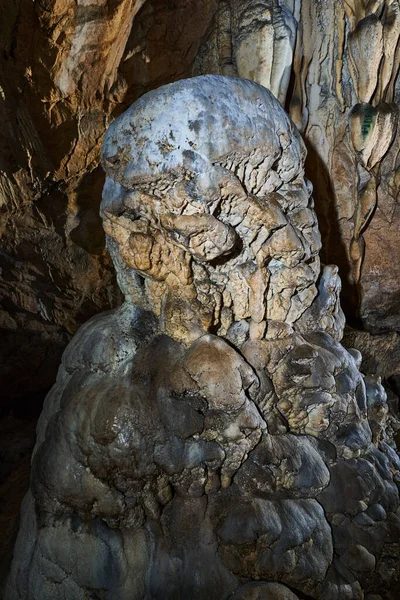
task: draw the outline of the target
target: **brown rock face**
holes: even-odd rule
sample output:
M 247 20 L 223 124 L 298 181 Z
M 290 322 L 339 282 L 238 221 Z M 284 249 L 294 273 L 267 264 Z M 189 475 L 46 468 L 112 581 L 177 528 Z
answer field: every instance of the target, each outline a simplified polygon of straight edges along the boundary
M 129 2 L 116 3 L 113 7 L 103 3 L 87 6 L 73 2 L 41 3 L 22 2 L 17 4 L 10 3 L 3 25 L 7 29 L 2 36 L 2 137 L 0 194 L 3 213 L 1 227 L 2 245 L 1 258 L 2 278 L 1 293 L 2 307 L 1 318 L 6 334 L 4 352 L 13 355 L 13 362 L 6 374 L 11 381 L 19 380 L 10 390 L 11 397 L 29 392 L 39 392 L 52 381 L 63 346 L 82 320 L 105 307 L 115 305 L 118 300 L 111 264 L 104 248 L 104 237 L 98 213 L 103 176 L 98 167 L 98 152 L 109 109 L 104 108 L 117 77 L 117 68 L 129 34 L 133 16 L 139 7 Z M 23 364 L 32 382 L 21 381 L 12 368 L 20 370 Z M 22 346 L 23 361 L 19 360 Z
M 3 401 L 24 397 L 41 399 L 54 380 L 62 351 L 71 335 L 91 315 L 119 304 L 121 300 L 110 259 L 105 249 L 105 239 L 99 215 L 99 208 L 104 175 L 98 164 L 103 133 L 114 114 L 123 111 L 125 97 L 129 103 L 146 89 L 186 74 L 195 54 L 199 39 L 212 15 L 213 2 L 194 8 L 192 3 L 153 3 L 136 19 L 144 0 L 123 0 L 88 3 L 62 0 L 55 3 L 22 1 L 16 3 L 7 0 L 3 8 L 1 44 L 0 107 L 1 121 L 0 179 L 1 241 L 0 325 L 2 329 Z
M 268 87 L 284 105 L 303 135 L 308 149 L 307 172 L 314 185 L 314 196 L 323 241 L 322 262 L 339 264 L 343 282 L 344 305 L 349 317 L 359 317 L 372 332 L 400 327 L 400 277 L 398 261 L 393 260 L 400 242 L 397 203 L 400 182 L 397 113 L 400 92 L 399 67 L 399 3 L 389 0 L 380 3 L 291 1 L 222 0 L 184 1 L 143 0 L 30 2 L 6 0 L 3 6 L 1 45 L 0 114 L 2 119 L 0 161 L 1 256 L 0 312 L 3 341 L 5 389 L 8 398 L 43 396 L 52 383 L 61 353 L 70 336 L 91 315 L 120 304 L 112 265 L 107 253 L 99 215 L 100 193 L 105 178 L 98 166 L 101 141 L 109 122 L 146 91 L 192 74 L 213 73 L 250 78 Z

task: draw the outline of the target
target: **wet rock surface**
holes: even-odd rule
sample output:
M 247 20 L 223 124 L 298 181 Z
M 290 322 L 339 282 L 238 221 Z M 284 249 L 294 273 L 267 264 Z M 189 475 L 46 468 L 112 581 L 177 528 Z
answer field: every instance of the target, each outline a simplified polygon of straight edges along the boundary
M 122 300 L 116 285 L 113 266 L 104 248 L 105 240 L 98 212 L 104 179 L 99 163 L 102 140 L 109 123 L 142 94 L 161 85 L 193 75 L 209 73 L 245 77 L 268 87 L 285 107 L 303 135 L 308 148 L 307 172 L 314 185 L 314 196 L 321 234 L 323 262 L 339 264 L 343 285 L 344 305 L 348 319 L 372 332 L 393 331 L 399 328 L 399 262 L 392 259 L 398 251 L 399 139 L 397 132 L 399 93 L 399 38 L 400 22 L 398 1 L 325 3 L 266 0 L 221 0 L 166 2 L 162 0 L 94 2 L 59 0 L 55 3 L 5 0 L 0 47 L 2 141 L 0 155 L 1 254 L 0 327 L 4 352 L 0 374 L 3 388 L 2 409 L 6 413 L 17 403 L 27 408 L 28 398 L 35 395 L 38 407 L 54 382 L 63 349 L 81 324 L 96 313 L 118 306 Z
M 339 302 L 340 280 L 334 266 L 320 267 L 318 253 L 320 246 L 310 186 L 304 179 L 305 150 L 299 135 L 271 93 L 255 83 L 236 79 L 206 76 L 163 87 L 138 101 L 110 127 L 103 148 L 103 163 L 107 176 L 101 209 L 110 250 L 126 300 L 121 307 L 93 318 L 79 330 L 63 355 L 62 364 L 39 421 L 30 488 L 22 507 L 21 526 L 5 596 L 7 600 L 110 598 L 288 599 L 309 597 L 330 600 L 397 597 L 400 529 L 398 479 L 399 465 L 385 392 L 377 378 L 360 374 L 361 353 L 341 346 L 344 322 Z M 170 122 L 171 109 L 179 109 L 180 125 L 176 132 Z M 213 117 L 213 137 L 203 124 Z M 237 138 L 225 135 L 228 128 L 236 131 Z

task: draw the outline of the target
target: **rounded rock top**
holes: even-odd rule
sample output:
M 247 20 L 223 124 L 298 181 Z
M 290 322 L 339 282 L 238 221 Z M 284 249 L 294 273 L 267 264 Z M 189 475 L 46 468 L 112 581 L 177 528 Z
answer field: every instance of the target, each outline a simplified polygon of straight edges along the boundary
M 135 184 L 165 177 L 172 172 L 201 171 L 204 161 L 213 163 L 232 156 L 234 160 L 243 157 L 255 158 L 270 153 L 271 149 L 280 148 L 283 153 L 289 148 L 295 163 L 302 164 L 305 156 L 304 145 L 296 128 L 272 93 L 261 85 L 245 79 L 213 75 L 205 75 L 168 84 L 147 93 L 135 102 L 111 124 L 106 134 L 102 150 L 102 164 L 108 176 L 128 188 Z

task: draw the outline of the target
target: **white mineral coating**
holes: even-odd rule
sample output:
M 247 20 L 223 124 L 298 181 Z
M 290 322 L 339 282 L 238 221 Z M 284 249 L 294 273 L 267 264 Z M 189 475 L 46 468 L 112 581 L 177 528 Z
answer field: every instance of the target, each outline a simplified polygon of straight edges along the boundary
M 258 339 L 264 335 L 268 322 L 295 323 L 317 296 L 320 240 L 309 184 L 304 178 L 305 149 L 296 129 L 269 91 L 251 81 L 217 76 L 203 76 L 168 85 L 145 95 L 112 124 L 105 138 L 102 159 L 108 177 L 103 196 L 102 213 L 111 251 L 118 266 L 122 261 L 145 278 L 145 284 L 134 298 L 160 316 L 167 333 L 182 341 L 191 342 L 210 329 L 232 338 L 232 325 L 243 319 L 249 324 L 248 336 Z M 146 299 L 139 298 L 145 287 Z
M 212 76 L 204 76 L 167 85 L 145 94 L 109 127 L 103 144 L 102 161 L 107 174 L 127 188 L 132 188 L 135 183 L 155 182 L 159 179 L 172 181 L 174 171 L 203 175 L 216 163 L 230 160 L 237 170 L 242 168 L 247 190 L 254 193 L 262 186 L 249 182 L 254 171 L 263 173 L 275 160 L 279 160 L 275 169 L 285 182 L 291 179 L 301 171 L 305 150 L 299 134 L 270 91 L 248 80 Z M 213 182 L 204 180 L 204 191 L 210 190 Z M 270 165 L 260 164 L 268 158 Z
M 383 52 L 383 27 L 381 22 L 377 15 L 372 13 L 359 21 L 354 30 L 349 35 L 348 41 L 350 61 L 349 64 L 351 74 L 358 98 L 362 102 L 369 102 L 377 86 L 379 74 L 379 65 L 381 61 Z
M 233 41 L 235 58 L 237 70 L 241 77 L 247 78 L 257 82 L 268 88 L 283 105 L 285 100 L 289 84 L 296 38 L 297 23 L 290 9 L 280 2 L 260 2 L 256 0 L 234 0 L 231 5 L 235 15 L 234 23 L 235 33 Z
M 102 210 L 105 229 L 126 302 L 118 309 L 93 318 L 81 328 L 65 351 L 57 382 L 47 397 L 38 428 L 30 488 L 22 508 L 21 526 L 4 600 L 163 600 L 177 598 L 200 600 L 294 600 L 305 596 L 319 600 L 355 600 L 390 588 L 391 558 L 400 536 L 398 480 L 400 461 L 392 445 L 392 421 L 380 380 L 360 374 L 361 355 L 340 345 L 344 322 L 339 300 L 340 280 L 335 266 L 319 267 L 320 240 L 309 185 L 303 178 L 304 149 L 297 133 L 274 97 L 259 85 L 237 79 L 207 76 L 167 86 L 142 98 L 111 126 L 102 155 L 107 174 Z M 161 144 L 165 130 L 172 145 Z

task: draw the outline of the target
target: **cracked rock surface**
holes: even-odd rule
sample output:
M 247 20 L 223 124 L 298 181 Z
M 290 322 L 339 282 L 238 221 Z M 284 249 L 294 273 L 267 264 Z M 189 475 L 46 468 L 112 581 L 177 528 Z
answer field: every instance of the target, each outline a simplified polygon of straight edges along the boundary
M 392 259 L 399 252 L 399 214 L 400 158 L 398 109 L 400 98 L 400 0 L 316 2 L 312 0 L 88 0 L 4 0 L 0 54 L 0 209 L 1 213 L 0 300 L 2 412 L 6 414 L 17 405 L 26 411 L 34 403 L 39 411 L 44 397 L 54 382 L 62 353 L 71 337 L 88 318 L 121 303 L 98 212 L 104 175 L 99 165 L 101 144 L 109 123 L 147 91 L 190 76 L 209 73 L 242 77 L 264 84 L 279 99 L 303 135 L 308 148 L 307 173 L 314 186 L 314 196 L 323 245 L 321 253 L 322 262 L 338 264 L 343 283 L 342 300 L 348 320 L 373 333 L 399 330 L 400 262 Z
M 326 600 L 395 599 L 400 575 L 398 561 L 400 527 L 398 486 L 400 463 L 394 441 L 394 416 L 390 421 L 386 395 L 378 377 L 360 374 L 361 354 L 340 345 L 345 320 L 339 304 L 340 281 L 336 267 L 319 265 L 320 241 L 309 182 L 304 179 L 305 148 L 296 129 L 272 94 L 255 82 L 218 76 L 204 76 L 165 86 L 142 97 L 110 126 L 103 145 L 102 160 L 107 175 L 101 209 L 109 249 L 126 302 L 119 308 L 93 318 L 80 329 L 64 353 L 56 384 L 47 397 L 38 427 L 30 490 L 23 504 L 21 526 L 5 596 L 6 600 L 119 599 L 295 600 L 307 597 Z

